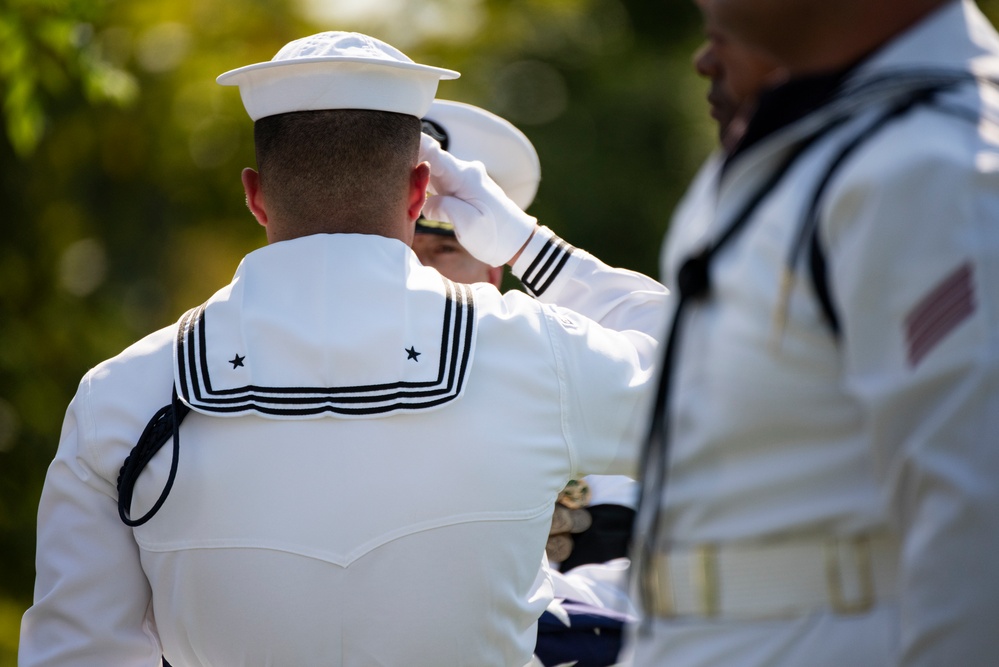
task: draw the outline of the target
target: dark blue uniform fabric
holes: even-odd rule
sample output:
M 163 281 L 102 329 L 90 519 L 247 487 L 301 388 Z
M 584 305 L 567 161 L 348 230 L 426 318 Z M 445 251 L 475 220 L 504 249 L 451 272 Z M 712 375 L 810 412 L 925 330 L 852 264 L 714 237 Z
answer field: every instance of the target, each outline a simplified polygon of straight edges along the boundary
M 535 654 L 546 667 L 568 663 L 573 664 L 577 667 L 608 667 L 616 663 L 621 649 L 626 625 L 636 619 L 627 615 L 581 603 L 567 600 L 560 604 L 568 614 L 569 626 L 548 610 L 540 617 L 538 627 L 538 639 Z

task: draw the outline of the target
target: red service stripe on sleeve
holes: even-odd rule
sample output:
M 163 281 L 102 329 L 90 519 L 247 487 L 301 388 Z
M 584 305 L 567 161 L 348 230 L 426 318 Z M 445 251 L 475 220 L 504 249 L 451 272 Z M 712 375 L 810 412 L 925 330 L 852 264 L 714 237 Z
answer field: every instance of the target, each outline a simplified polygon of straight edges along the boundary
M 972 265 L 968 261 L 946 277 L 917 304 L 905 319 L 908 359 L 913 368 L 939 343 L 961 323 L 974 313 L 977 306 L 975 298 Z

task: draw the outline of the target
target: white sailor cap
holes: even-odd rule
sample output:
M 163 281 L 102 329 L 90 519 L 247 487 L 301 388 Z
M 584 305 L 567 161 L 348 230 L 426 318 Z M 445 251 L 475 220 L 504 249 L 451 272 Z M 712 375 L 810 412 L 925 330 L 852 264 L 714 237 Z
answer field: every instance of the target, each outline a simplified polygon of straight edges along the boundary
M 521 131 L 505 119 L 478 107 L 462 103 L 437 99 L 433 101 L 429 111 L 423 116 L 425 132 L 437 139 L 445 150 L 463 160 L 483 162 L 488 174 L 520 208 L 525 209 L 531 204 L 537 192 L 541 176 L 539 157 L 532 143 Z
M 418 64 L 390 45 L 369 36 L 352 32 L 328 31 L 290 42 L 269 61 L 246 66 L 224 73 L 216 79 L 220 85 L 238 85 L 244 106 L 254 121 L 267 116 L 299 111 L 338 109 L 364 109 L 394 112 L 422 117 L 430 107 L 440 80 L 459 78 L 459 73 L 452 70 Z

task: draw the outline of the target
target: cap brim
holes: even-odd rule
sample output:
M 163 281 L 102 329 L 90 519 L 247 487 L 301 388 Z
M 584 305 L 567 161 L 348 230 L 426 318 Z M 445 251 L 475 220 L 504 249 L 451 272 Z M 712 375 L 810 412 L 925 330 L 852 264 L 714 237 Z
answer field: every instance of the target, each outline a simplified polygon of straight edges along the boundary
M 430 107 L 440 80 L 458 78 L 459 72 L 420 64 L 361 57 L 308 57 L 284 61 L 270 61 L 246 66 L 224 73 L 216 79 L 220 85 L 238 85 L 245 109 L 253 120 L 290 112 L 341 109 L 366 109 L 399 113 L 422 117 Z
M 440 80 L 448 80 L 460 78 L 460 73 L 453 70 L 414 63 L 391 61 L 386 59 L 357 57 L 335 56 L 315 56 L 313 57 L 301 57 L 289 60 L 267 61 L 244 66 L 224 73 L 217 77 L 217 82 L 222 85 L 239 85 L 242 78 L 248 73 L 267 69 L 296 66 L 319 63 L 362 63 L 433 74 Z
M 451 237 L 457 236 L 452 223 L 432 220 L 420 216 L 416 222 L 415 229 L 416 233 L 432 234 Z

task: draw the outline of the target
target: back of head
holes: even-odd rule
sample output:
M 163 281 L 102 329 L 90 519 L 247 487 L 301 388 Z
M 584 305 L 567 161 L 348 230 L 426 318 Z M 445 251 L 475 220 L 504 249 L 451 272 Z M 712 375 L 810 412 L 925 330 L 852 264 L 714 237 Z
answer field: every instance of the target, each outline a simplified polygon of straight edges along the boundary
M 264 117 L 255 122 L 254 132 L 261 189 L 272 215 L 272 224 L 281 225 L 284 237 L 323 233 L 382 233 L 391 219 L 404 209 L 409 175 L 418 160 L 420 121 L 412 115 L 374 110 L 323 110 L 294 112 Z
M 458 72 L 416 63 L 392 46 L 370 36 L 352 32 L 328 31 L 290 42 L 269 61 L 249 65 L 219 75 L 219 84 L 238 86 L 246 111 L 254 122 L 260 192 L 266 208 L 269 237 L 284 239 L 317 233 L 352 232 L 383 234 L 405 216 L 409 176 L 418 163 L 420 119 L 429 108 L 440 80 L 457 78 Z

